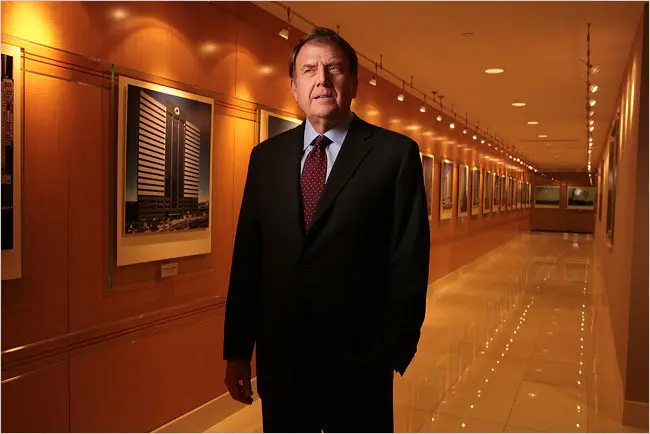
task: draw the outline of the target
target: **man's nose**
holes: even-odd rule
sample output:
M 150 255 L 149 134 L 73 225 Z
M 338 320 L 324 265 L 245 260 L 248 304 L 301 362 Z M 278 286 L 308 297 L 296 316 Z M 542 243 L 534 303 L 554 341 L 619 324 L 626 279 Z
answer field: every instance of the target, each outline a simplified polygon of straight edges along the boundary
M 317 84 L 321 85 L 325 85 L 329 84 L 329 75 L 327 70 L 325 66 L 320 66 L 317 71 Z

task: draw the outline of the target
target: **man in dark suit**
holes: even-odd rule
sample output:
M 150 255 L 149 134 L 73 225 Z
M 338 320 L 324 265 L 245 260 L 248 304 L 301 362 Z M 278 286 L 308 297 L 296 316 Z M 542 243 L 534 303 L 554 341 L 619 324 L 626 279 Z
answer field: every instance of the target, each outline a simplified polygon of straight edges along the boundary
M 290 58 L 291 91 L 307 119 L 300 126 L 262 142 L 251 153 L 234 248 L 226 311 L 224 357 L 227 361 L 226 384 L 235 400 L 252 403 L 250 361 L 256 345 L 258 389 L 262 402 L 264 432 L 393 432 L 392 382 L 394 370 L 403 374 L 416 352 L 425 312 L 430 240 L 423 176 L 417 143 L 407 137 L 366 123 L 350 111 L 351 100 L 356 96 L 358 60 L 354 49 L 333 30 L 317 28 L 294 48 Z

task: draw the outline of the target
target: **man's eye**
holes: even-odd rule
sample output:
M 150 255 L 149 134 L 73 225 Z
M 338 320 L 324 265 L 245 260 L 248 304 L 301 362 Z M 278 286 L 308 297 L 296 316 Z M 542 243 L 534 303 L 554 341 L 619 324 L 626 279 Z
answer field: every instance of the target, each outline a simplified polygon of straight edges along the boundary
M 330 70 L 335 72 L 339 72 L 341 68 L 340 69 L 340 65 L 333 65 L 329 67 Z

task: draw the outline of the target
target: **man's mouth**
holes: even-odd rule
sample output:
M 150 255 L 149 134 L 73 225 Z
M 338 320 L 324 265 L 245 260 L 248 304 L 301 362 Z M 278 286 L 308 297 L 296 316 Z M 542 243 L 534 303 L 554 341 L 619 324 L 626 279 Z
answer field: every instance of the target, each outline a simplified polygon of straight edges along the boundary
M 334 97 L 331 95 L 321 95 L 319 96 L 315 96 L 317 97 L 313 98 L 314 100 L 323 99 L 329 99 Z

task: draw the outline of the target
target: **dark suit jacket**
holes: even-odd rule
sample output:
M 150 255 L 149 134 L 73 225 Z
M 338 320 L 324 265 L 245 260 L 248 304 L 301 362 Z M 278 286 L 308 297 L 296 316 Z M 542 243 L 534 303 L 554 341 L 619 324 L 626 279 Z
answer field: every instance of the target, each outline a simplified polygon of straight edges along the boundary
M 258 388 L 261 397 L 282 395 L 298 365 L 316 361 L 352 367 L 376 363 L 387 363 L 402 374 L 415 354 L 425 313 L 430 239 L 422 169 L 417 143 L 403 135 L 374 126 L 355 116 L 330 174 L 314 216 L 312 228 L 304 233 L 299 182 L 305 124 L 269 139 L 254 148 L 251 155 L 236 235 L 226 309 L 224 360 L 250 359 L 256 344 Z

